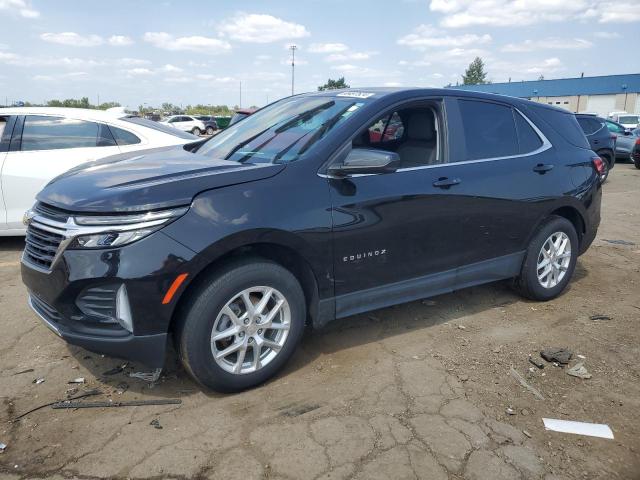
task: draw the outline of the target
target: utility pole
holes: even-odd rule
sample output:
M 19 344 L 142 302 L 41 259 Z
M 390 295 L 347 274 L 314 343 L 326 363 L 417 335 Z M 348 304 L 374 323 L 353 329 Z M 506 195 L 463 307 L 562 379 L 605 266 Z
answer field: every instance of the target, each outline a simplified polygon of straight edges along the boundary
M 289 48 L 291 51 L 291 64 L 292 70 L 291 75 L 291 95 L 294 95 L 295 70 L 295 52 L 298 48 L 295 44 L 291 44 Z
M 98 92 L 97 97 L 97 106 L 99 109 L 100 103 L 100 96 Z
M 240 79 L 239 84 L 239 107 L 242 108 L 242 82 Z

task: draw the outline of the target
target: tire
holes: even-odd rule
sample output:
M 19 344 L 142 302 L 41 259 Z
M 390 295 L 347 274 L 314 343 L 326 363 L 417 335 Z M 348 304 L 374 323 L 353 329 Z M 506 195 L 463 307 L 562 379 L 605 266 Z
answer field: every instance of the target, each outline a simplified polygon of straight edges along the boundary
M 179 356 L 185 368 L 196 381 L 205 387 L 224 393 L 237 392 L 259 385 L 274 376 L 293 354 L 302 336 L 305 327 L 306 305 L 303 291 L 298 281 L 289 271 L 277 264 L 258 258 L 234 263 L 213 275 L 199 286 L 190 299 L 190 306 L 180 317 L 176 333 Z M 257 330 L 261 320 L 255 322 L 253 317 L 248 320 L 249 325 L 243 325 L 251 315 L 248 308 L 242 312 L 246 305 L 242 296 L 238 296 L 242 291 L 260 288 L 274 289 L 264 311 L 275 311 L 280 300 L 285 299 L 276 316 L 279 322 L 273 322 L 274 330 L 267 328 Z M 249 301 L 254 302 L 253 307 L 259 307 L 261 299 L 266 298 L 253 290 L 249 294 Z M 214 353 L 221 355 L 230 347 L 234 347 L 239 344 L 243 345 L 241 349 L 215 360 Z M 215 342 L 212 335 L 215 327 L 217 334 L 225 337 Z M 240 329 L 240 332 L 224 336 L 229 328 Z M 256 366 L 256 351 L 260 352 L 258 368 L 253 370 Z M 227 314 L 231 309 L 237 321 Z M 284 328 L 288 318 L 288 329 Z M 274 343 L 281 346 L 276 350 Z M 243 348 L 245 353 L 240 357 Z M 235 303 L 228 304 L 235 299 Z
M 633 158 L 633 162 L 636 169 L 640 169 L 640 152 L 638 155 L 637 153 L 637 158 Z
M 212 136 L 215 132 L 214 128 L 212 127 L 207 127 L 206 130 L 206 134 Z
M 538 230 L 532 239 L 527 249 L 520 274 L 515 280 L 515 286 L 521 295 L 533 300 L 546 301 L 554 298 L 561 294 L 571 279 L 575 269 L 579 248 L 578 236 L 572 223 L 564 217 L 551 216 Z M 547 247 L 547 242 L 554 235 L 563 234 L 554 238 L 560 238 L 564 235 L 569 242 L 570 254 L 566 263 L 562 257 L 555 261 L 560 264 L 561 269 L 557 270 L 561 278 L 555 277 L 559 281 L 554 285 L 549 280 L 549 275 L 539 280 L 538 273 L 545 273 L 545 267 L 538 271 L 538 265 L 540 261 L 545 259 L 542 253 L 543 245 Z
M 192 134 L 196 136 L 200 136 L 201 135 L 201 131 L 200 128 L 196 127 L 194 127 L 191 132 Z
M 604 168 L 605 166 L 605 171 L 601 176 L 601 183 L 604 184 L 608 178 L 609 173 L 611 168 L 611 160 L 609 156 L 607 155 L 600 155 L 603 160 Z

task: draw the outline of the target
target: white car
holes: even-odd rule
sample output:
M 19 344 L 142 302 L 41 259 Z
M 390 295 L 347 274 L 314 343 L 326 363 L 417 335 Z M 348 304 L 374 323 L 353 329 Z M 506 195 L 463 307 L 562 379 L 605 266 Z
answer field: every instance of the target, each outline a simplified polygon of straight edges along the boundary
M 608 118 L 609 119 L 622 125 L 626 128 L 632 130 L 640 127 L 640 115 L 621 111 L 609 113 Z
M 34 203 L 36 194 L 53 178 L 80 164 L 116 154 L 152 148 L 180 145 L 200 140 L 191 135 L 152 121 L 124 114 L 97 110 L 42 107 L 21 107 L 17 108 L 0 108 L 0 236 L 24 235 L 23 215 Z
M 179 130 L 192 133 L 194 135 L 198 136 L 206 131 L 206 127 L 202 121 L 195 118 L 196 117 L 185 115 L 173 115 L 163 120 L 161 123 L 167 124 Z

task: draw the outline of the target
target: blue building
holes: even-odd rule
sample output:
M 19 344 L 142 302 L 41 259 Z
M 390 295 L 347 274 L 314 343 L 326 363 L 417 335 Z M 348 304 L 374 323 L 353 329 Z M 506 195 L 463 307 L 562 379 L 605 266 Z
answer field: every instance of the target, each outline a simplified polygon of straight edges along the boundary
M 605 116 L 614 111 L 622 111 L 630 113 L 640 113 L 640 74 L 628 74 L 624 75 L 615 75 L 545 80 L 485 84 L 481 85 L 460 85 L 452 88 L 500 94 L 530 99 L 535 101 L 565 108 L 573 112 L 585 112 L 596 113 Z

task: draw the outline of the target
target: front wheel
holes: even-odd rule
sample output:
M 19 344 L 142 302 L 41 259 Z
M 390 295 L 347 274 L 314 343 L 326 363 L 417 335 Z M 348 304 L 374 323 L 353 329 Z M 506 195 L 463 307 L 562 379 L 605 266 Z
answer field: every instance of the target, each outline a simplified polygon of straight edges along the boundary
M 273 376 L 292 355 L 303 334 L 306 315 L 306 306 L 302 289 L 295 277 L 286 269 L 277 264 L 262 260 L 254 260 L 233 265 L 212 277 L 195 292 L 192 305 L 185 313 L 181 319 L 177 334 L 178 348 L 182 362 L 187 370 L 200 384 L 220 392 L 235 392 L 261 384 Z
M 210 126 L 206 128 L 206 134 L 210 136 L 212 136 L 215 132 L 214 128 Z
M 517 289 L 523 296 L 535 300 L 544 301 L 552 299 L 560 295 L 570 281 L 576 265 L 579 247 L 577 233 L 572 223 L 564 217 L 552 216 L 540 228 L 529 244 L 525 256 L 520 275 L 516 278 L 515 285 Z
M 201 132 L 200 128 L 196 127 L 194 127 L 191 132 L 192 134 L 196 136 L 200 136 Z

